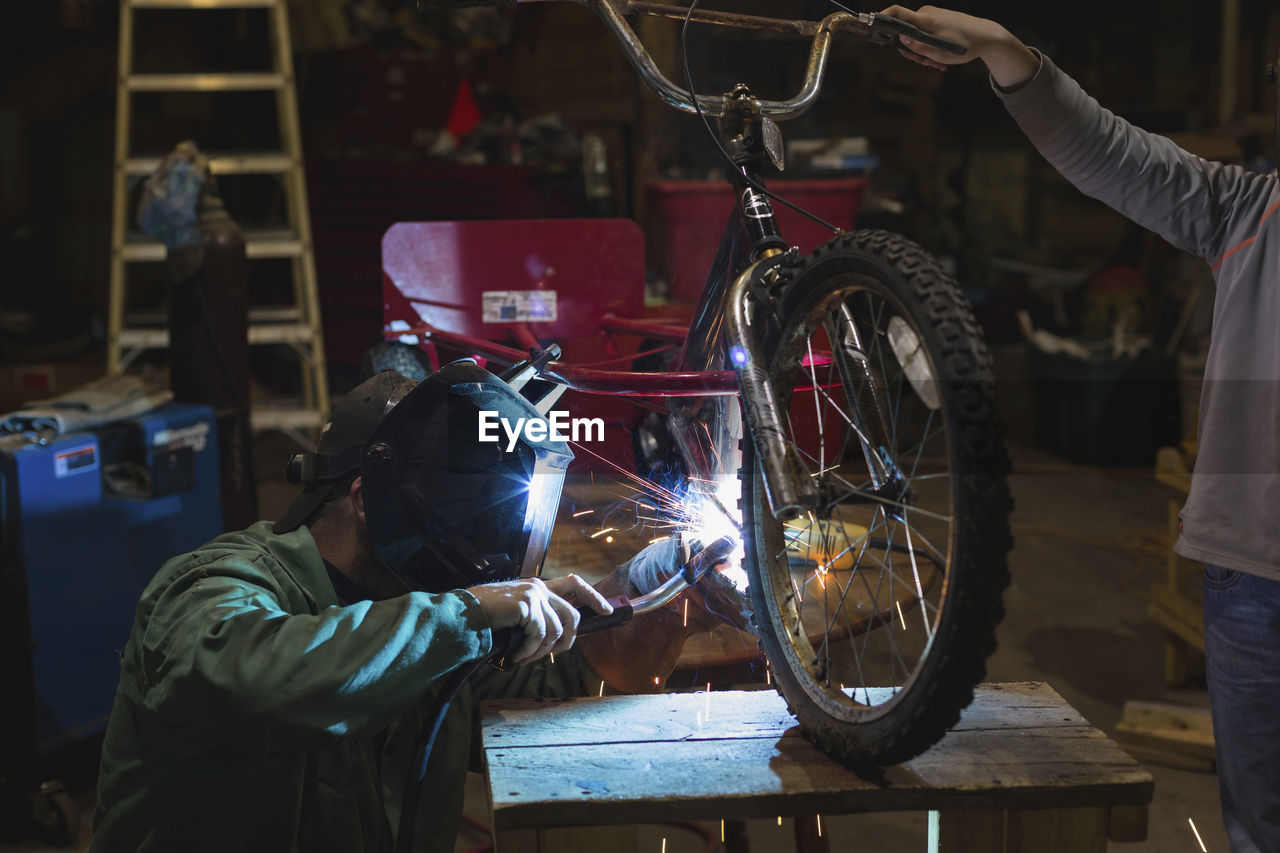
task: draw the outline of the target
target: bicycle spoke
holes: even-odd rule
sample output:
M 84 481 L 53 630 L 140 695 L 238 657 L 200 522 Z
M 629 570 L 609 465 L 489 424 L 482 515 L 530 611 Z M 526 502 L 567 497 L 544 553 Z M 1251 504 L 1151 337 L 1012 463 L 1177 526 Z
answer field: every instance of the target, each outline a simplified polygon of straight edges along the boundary
M 814 367 L 811 340 L 806 340 L 806 350 L 809 360 L 809 369 L 812 386 L 814 390 L 813 397 L 818 433 L 819 455 L 819 470 L 825 469 L 825 443 L 823 429 L 823 422 L 820 403 L 817 392 L 820 388 Z M 824 390 L 823 395 L 827 396 Z
M 906 517 L 908 510 L 903 510 L 903 522 L 907 539 L 908 549 L 917 598 L 921 605 L 921 611 L 927 636 L 932 639 L 933 632 L 931 624 L 923 606 L 924 596 L 917 563 L 911 540 L 911 526 Z
M 893 592 L 895 575 L 892 565 L 892 550 L 886 548 L 885 555 L 881 560 L 882 576 L 887 571 L 889 579 L 889 599 L 896 602 Z M 909 676 L 912 668 L 903 660 L 901 654 L 898 650 L 891 627 L 884 635 L 888 638 L 892 658 L 896 659 L 902 666 L 905 677 Z M 888 540 L 892 543 L 892 531 Z M 868 639 L 872 632 L 868 631 Z M 888 566 L 885 561 L 887 557 Z

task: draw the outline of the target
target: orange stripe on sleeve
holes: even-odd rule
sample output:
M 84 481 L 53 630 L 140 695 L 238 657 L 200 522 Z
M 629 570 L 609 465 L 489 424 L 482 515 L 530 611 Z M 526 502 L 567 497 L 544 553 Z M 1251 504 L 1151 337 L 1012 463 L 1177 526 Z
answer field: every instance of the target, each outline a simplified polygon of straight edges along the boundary
M 1269 206 L 1260 217 L 1258 225 L 1254 235 L 1231 248 L 1215 263 L 1211 267 L 1212 270 L 1217 270 L 1220 265 L 1229 257 L 1233 254 L 1247 247 L 1256 240 L 1258 231 L 1267 218 L 1280 208 L 1280 201 L 1276 201 Z

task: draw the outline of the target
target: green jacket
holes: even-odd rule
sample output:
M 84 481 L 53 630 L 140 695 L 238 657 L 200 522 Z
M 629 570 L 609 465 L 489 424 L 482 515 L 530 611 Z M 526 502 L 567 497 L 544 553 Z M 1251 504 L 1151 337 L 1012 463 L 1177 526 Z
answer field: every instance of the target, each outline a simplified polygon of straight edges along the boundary
M 96 853 L 163 851 L 332 851 L 374 853 L 391 849 L 402 789 L 418 728 L 441 678 L 462 663 L 490 653 L 492 636 L 478 601 L 465 591 L 436 594 L 414 592 L 389 600 L 338 606 L 322 560 L 307 527 L 278 536 L 264 521 L 168 561 L 143 592 L 123 659 L 121 677 L 103 748 L 92 848 Z M 500 696 L 555 697 L 593 692 L 599 680 L 576 654 L 506 673 L 483 669 L 457 696 L 438 738 L 418 815 L 417 850 L 452 851 L 466 772 L 477 753 L 476 701 Z

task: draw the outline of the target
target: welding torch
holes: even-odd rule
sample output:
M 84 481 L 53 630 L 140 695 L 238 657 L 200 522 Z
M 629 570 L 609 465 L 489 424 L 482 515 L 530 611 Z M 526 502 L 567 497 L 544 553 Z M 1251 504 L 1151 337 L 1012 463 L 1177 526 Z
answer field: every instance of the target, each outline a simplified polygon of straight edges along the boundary
M 670 602 L 686 589 L 694 585 L 707 572 L 726 561 L 738 545 L 737 538 L 725 534 L 691 556 L 671 577 L 649 592 L 633 600 L 624 595 L 607 599 L 614 608 L 610 614 L 601 614 L 586 607 L 579 608 L 580 619 L 576 634 L 581 635 L 618 626 L 630 622 L 633 617 L 657 610 Z
M 654 611 L 669 603 L 716 566 L 726 562 L 739 543 L 735 536 L 723 535 L 692 555 L 673 575 L 651 591 L 634 599 L 625 595 L 607 598 L 614 610 L 605 615 L 585 606 L 578 608 L 580 618 L 576 632 L 578 636 L 628 624 L 636 616 Z M 495 647 L 498 651 L 491 659 L 495 666 L 504 670 L 510 665 L 508 659 L 524 638 L 519 629 L 503 629 L 495 639 Z

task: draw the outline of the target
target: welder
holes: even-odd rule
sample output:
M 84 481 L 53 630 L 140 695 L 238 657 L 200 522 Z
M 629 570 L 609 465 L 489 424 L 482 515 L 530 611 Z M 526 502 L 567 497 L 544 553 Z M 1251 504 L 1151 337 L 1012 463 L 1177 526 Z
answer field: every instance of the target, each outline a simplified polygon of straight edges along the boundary
M 743 626 L 742 608 L 728 584 L 693 586 L 686 624 L 681 601 L 608 631 L 576 638 L 581 612 L 608 613 L 607 595 L 641 594 L 682 561 L 677 539 L 653 545 L 593 588 L 574 574 L 545 581 L 529 576 L 542 565 L 570 452 L 562 443 L 524 439 L 513 450 L 475 440 L 478 411 L 536 411 L 514 390 L 471 362 L 462 360 L 417 383 L 386 370 L 344 396 L 321 435 L 317 452 L 293 457 L 291 478 L 306 485 L 283 516 L 221 537 L 164 565 L 143 593 L 122 662 L 120 685 L 103 747 L 92 851 L 390 851 L 416 736 L 447 675 L 495 653 L 495 638 L 516 631 L 509 672 L 482 666 L 467 680 L 442 719 L 411 830 L 417 850 L 453 850 L 466 772 L 479 757 L 476 706 L 484 697 L 597 695 L 603 682 L 621 691 L 657 690 L 669 675 L 687 638 L 725 621 Z

